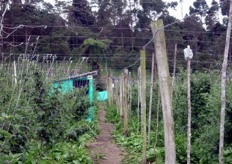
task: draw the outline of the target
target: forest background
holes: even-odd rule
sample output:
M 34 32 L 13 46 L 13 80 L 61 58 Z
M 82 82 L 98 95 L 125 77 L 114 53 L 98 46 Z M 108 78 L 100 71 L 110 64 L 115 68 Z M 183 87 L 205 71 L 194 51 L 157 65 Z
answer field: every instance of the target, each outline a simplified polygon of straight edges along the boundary
M 8 1 L 3 0 L 0 6 L 0 14 L 3 21 L 1 23 L 0 57 L 1 61 L 10 61 L 17 60 L 23 54 L 38 54 L 39 59 L 38 62 L 43 61 L 43 56 L 50 54 L 55 55 L 57 61 L 87 59 L 89 65 L 91 70 L 100 70 L 100 72 L 105 68 L 111 69 L 115 72 L 120 72 L 127 66 L 129 71 L 136 72 L 139 65 L 139 52 L 146 44 L 147 70 L 151 70 L 151 56 L 155 49 L 153 44 L 148 44 L 152 39 L 152 32 L 150 26 L 151 20 L 163 19 L 165 26 L 165 30 L 168 59 L 171 73 L 173 70 L 173 60 L 175 43 L 178 45 L 177 54 L 177 73 L 178 75 L 174 89 L 173 102 L 177 150 L 177 161 L 180 163 L 186 163 L 186 118 L 187 112 L 182 109 L 187 109 L 186 94 L 186 73 L 183 68 L 187 67 L 184 59 L 183 50 L 189 44 L 194 54 L 192 62 L 192 77 L 191 86 L 193 116 L 192 123 L 193 131 L 192 143 L 193 147 L 192 156 L 193 163 L 211 163 L 217 161 L 219 128 L 220 90 L 219 77 L 225 44 L 226 31 L 226 27 L 228 20 L 229 1 L 218 1 L 212 0 L 212 4 L 208 6 L 205 0 L 196 0 L 190 8 L 190 12 L 181 21 L 169 14 L 168 10 L 176 6 L 178 2 L 166 3 L 161 0 L 131 1 L 117 0 L 96 0 L 92 1 L 82 0 L 74 0 L 67 4 L 66 1 L 56 1 L 54 6 L 41 0 L 35 0 L 22 2 L 21 0 L 12 0 L 10 5 L 6 5 Z M 232 141 L 230 137 L 232 132 L 231 124 L 232 106 L 229 100 L 232 94 L 230 84 L 227 88 L 228 96 L 225 131 L 225 159 L 227 163 L 232 161 L 231 155 L 232 151 L 231 145 Z M 52 130 L 57 129 L 56 127 L 42 137 L 41 143 L 44 143 L 44 138 L 48 137 L 51 142 L 56 136 L 57 132 Z M 52 120 L 43 117 L 53 110 L 54 104 L 49 104 L 49 110 L 38 114 L 42 117 L 38 122 L 43 123 L 44 120 Z M 163 140 L 161 139 L 158 144 L 161 158 L 163 160 Z M 32 77 L 39 82 L 37 83 L 42 85 L 43 81 L 36 72 Z M 11 97 L 3 92 L 3 101 L 11 100 Z M 69 109 L 76 115 L 76 104 L 74 103 Z M 154 98 L 157 102 L 159 100 L 157 87 L 156 85 Z M 135 96 L 132 103 L 132 109 L 136 109 L 137 101 Z M 46 103 L 46 99 L 39 100 L 35 99 L 37 104 Z M 40 93 L 39 84 L 33 93 L 44 94 Z M 229 66 L 232 59 L 231 49 L 229 52 Z M 38 108 L 38 111 L 43 110 L 43 106 L 40 105 L 32 108 Z M 162 127 L 159 133 L 159 138 L 163 138 Z M 18 147 L 13 146 L 15 152 L 21 152 Z M 219 15 L 224 15 L 224 20 L 219 20 Z M 50 122 L 47 124 L 42 124 L 42 127 L 50 126 Z M 7 103 L 5 110 L 10 114 Z M 12 120 L 7 116 L 2 117 L 7 120 Z M 130 134 L 129 140 L 136 137 Z M 41 153 L 37 153 L 39 160 Z M 50 133 L 54 134 L 55 137 L 51 137 Z M 56 98 L 53 103 L 57 104 Z M 78 99 L 74 101 L 78 104 Z M 39 128 L 37 132 L 42 132 Z M 65 120 L 62 115 L 58 114 Z M 11 87 L 11 83 L 7 83 Z M 3 78 L 0 80 L 7 80 Z
M 112 68 L 117 69 L 121 69 L 134 62 L 139 59 L 139 51 L 148 41 L 152 39 L 150 24 L 151 20 L 163 19 L 165 25 L 175 22 L 177 23 L 165 29 L 168 54 L 171 60 L 174 53 L 174 43 L 178 44 L 178 49 L 177 64 L 184 65 L 183 50 L 187 45 L 190 45 L 194 53 L 193 68 L 198 68 L 203 69 L 209 67 L 217 61 L 221 61 L 225 43 L 225 34 L 228 11 L 228 3 L 224 1 L 221 5 L 213 0 L 211 6 L 208 6 L 205 0 L 196 0 L 190 8 L 190 12 L 180 21 L 169 14 L 168 9 L 176 6 L 177 2 L 166 3 L 162 0 L 132 1 L 111 1 L 107 0 L 103 1 L 90 1 L 85 0 L 79 1 L 75 0 L 69 3 L 65 1 L 57 1 L 54 6 L 49 3 L 39 0 L 22 3 L 22 0 L 15 0 L 11 2 L 3 21 L 5 34 L 1 41 L 1 57 L 15 58 L 25 51 L 26 44 L 29 44 L 28 53 L 33 51 L 36 43 L 36 49 L 34 53 L 41 54 L 56 54 L 59 60 L 71 58 L 76 59 L 83 57 L 88 57 L 89 63 L 91 63 L 92 69 L 98 69 L 101 63 L 106 63 Z M 147 58 L 151 59 L 151 52 L 154 52 L 154 47 L 152 43 L 147 48 Z M 219 21 L 219 15 L 225 15 L 223 21 Z M 6 2 L 1 3 L 1 9 L 5 8 Z M 228 59 L 231 60 L 231 52 Z M 13 31 L 12 35 L 6 36 Z M 152 64 L 147 64 L 148 68 Z M 28 42 L 29 36 L 31 40 Z

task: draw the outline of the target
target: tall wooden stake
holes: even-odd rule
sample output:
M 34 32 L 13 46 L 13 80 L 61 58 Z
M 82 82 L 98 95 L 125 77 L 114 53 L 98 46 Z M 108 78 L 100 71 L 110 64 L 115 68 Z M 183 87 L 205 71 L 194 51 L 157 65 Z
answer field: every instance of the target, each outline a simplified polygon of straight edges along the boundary
M 140 129 L 140 111 L 141 97 L 141 65 L 138 69 L 138 105 L 137 110 L 138 124 L 138 132 Z
M 229 48 L 230 42 L 231 29 L 232 17 L 232 0 L 230 0 L 230 4 L 229 19 L 227 28 L 226 41 L 224 54 L 224 58 L 222 66 L 222 71 L 221 69 L 222 74 L 221 79 L 221 106 L 220 123 L 220 134 L 219 151 L 219 164 L 223 164 L 224 162 L 223 156 L 224 150 L 224 131 L 225 117 L 226 99 L 226 74 L 228 59 Z
M 174 134 L 174 126 L 173 113 L 171 97 L 170 82 L 170 77 L 166 49 L 165 36 L 163 27 L 163 20 L 159 20 L 151 23 L 152 31 L 153 32 L 156 51 L 156 58 L 158 70 L 159 81 L 159 85 L 161 97 L 162 104 L 163 118 L 164 123 L 165 143 L 165 163 L 168 164 L 175 164 L 176 162 L 176 158 Z
M 128 104 L 128 116 L 130 119 L 132 115 L 131 111 L 132 105 L 132 85 L 131 72 L 129 72 L 129 78 L 130 80 L 128 82 L 128 101 L 129 99 Z
M 156 152 L 156 148 L 158 140 L 158 136 L 159 124 L 159 117 L 160 103 L 160 92 L 158 88 L 158 101 L 157 105 L 156 120 L 156 126 L 155 139 L 154 150 L 154 154 Z
M 148 118 L 149 116 L 148 121 L 148 145 L 150 145 L 150 139 L 151 123 L 151 117 L 152 111 L 151 113 L 152 109 L 152 105 L 153 91 L 154 74 L 154 59 L 155 61 L 154 57 L 155 59 L 154 55 L 155 56 L 153 52 L 152 57 L 152 64 L 151 75 L 151 79 L 150 84 L 151 82 L 150 87 L 150 93 L 149 108 L 149 113 Z
M 145 164 L 146 162 L 146 151 L 147 143 L 146 120 L 146 58 L 145 51 L 143 50 L 141 50 L 140 53 L 141 70 L 141 109 L 142 115 L 141 128 L 143 139 L 143 144 L 142 159 L 142 163 Z
M 111 71 L 109 71 L 108 84 L 108 98 L 109 106 L 111 104 L 113 99 L 112 90 L 112 75 Z
M 188 90 L 187 93 L 188 109 L 188 114 L 187 129 L 187 164 L 190 164 L 190 160 L 191 148 L 191 91 L 190 80 L 191 60 L 188 60 L 187 63 L 187 86 Z
M 109 86 L 109 74 L 107 73 L 106 79 L 107 77 L 106 82 L 106 88 L 108 96 L 108 106 L 110 102 Z
M 171 98 L 173 96 L 174 84 L 175 80 L 176 68 L 176 63 L 177 49 L 177 44 L 175 44 L 175 49 L 173 63 L 174 63 L 173 66 L 173 72 L 172 81 L 171 94 Z
M 119 104 L 119 96 L 118 92 L 119 94 L 118 87 L 119 81 L 120 80 L 116 79 L 114 85 L 115 83 L 115 93 L 114 91 L 115 102 L 117 110 L 117 114 L 119 114 L 120 105 Z
M 123 110 L 124 116 L 123 114 L 124 126 L 124 135 L 127 136 L 128 136 L 128 104 L 127 99 L 128 101 L 127 93 L 128 73 L 128 69 L 125 69 L 123 75 L 124 75 L 123 88 L 124 88 L 123 93 Z
M 120 118 L 122 118 L 123 114 L 123 76 L 120 76 L 120 82 L 119 80 L 120 85 L 119 83 L 120 87 Z

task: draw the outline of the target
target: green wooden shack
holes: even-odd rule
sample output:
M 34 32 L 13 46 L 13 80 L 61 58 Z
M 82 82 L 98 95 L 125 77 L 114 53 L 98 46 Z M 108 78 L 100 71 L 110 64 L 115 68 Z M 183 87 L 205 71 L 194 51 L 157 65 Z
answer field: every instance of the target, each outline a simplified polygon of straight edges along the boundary
M 58 88 L 59 86 L 60 91 L 64 94 L 71 91 L 75 88 L 79 88 L 88 86 L 88 91 L 87 91 L 90 103 L 92 104 L 93 103 L 94 95 L 94 81 L 93 76 L 96 76 L 98 73 L 98 71 L 91 71 L 93 72 L 89 72 L 72 76 L 71 76 L 64 78 L 58 80 L 53 82 L 53 86 L 54 88 Z M 93 105 L 89 110 L 89 114 L 88 121 L 92 121 L 92 120 L 94 116 L 94 110 Z

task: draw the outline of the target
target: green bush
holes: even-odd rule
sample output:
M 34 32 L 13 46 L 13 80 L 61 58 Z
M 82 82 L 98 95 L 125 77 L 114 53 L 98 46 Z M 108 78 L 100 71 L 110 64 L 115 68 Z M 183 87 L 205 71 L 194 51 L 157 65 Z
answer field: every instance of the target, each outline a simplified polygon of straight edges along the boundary
M 0 96 L 1 109 L 0 114 L 0 163 L 47 163 L 48 161 L 52 163 L 79 163 L 89 163 L 90 159 L 85 146 L 79 140 L 79 139 L 86 142 L 88 141 L 83 139 L 84 136 L 89 139 L 97 134 L 98 129 L 95 121 L 90 123 L 86 119 L 90 104 L 86 95 L 85 89 L 81 90 L 75 90 L 72 92 L 65 94 L 60 93 L 58 89 L 54 89 L 51 93 L 51 82 L 37 65 L 29 61 L 24 61 L 20 64 L 22 68 L 18 76 L 18 84 L 16 85 L 12 82 L 13 78 L 9 74 L 10 69 L 6 71 L 4 67 L 0 67 L 0 87 L 1 91 Z M 59 152 L 54 152 L 59 149 Z M 86 136 L 88 133 L 90 137 Z

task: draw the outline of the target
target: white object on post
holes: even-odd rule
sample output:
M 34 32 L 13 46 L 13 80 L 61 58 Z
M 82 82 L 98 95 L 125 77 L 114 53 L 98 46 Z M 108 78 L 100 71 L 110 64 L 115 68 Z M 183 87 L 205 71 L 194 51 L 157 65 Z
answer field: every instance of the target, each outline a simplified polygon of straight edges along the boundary
M 184 49 L 184 56 L 186 61 L 191 60 L 193 56 L 193 54 L 192 50 L 191 50 L 189 45 L 188 44 L 187 48 Z

